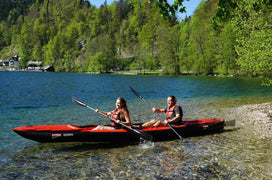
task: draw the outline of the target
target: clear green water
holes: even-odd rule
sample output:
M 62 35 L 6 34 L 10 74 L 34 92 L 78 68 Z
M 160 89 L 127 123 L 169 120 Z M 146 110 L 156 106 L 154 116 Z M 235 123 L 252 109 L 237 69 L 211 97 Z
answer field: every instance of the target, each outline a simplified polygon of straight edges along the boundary
M 198 137 L 185 138 L 185 142 L 178 140 L 135 145 L 118 144 L 70 143 L 40 144 L 23 138 L 12 132 L 11 128 L 27 125 L 54 124 L 76 124 L 80 125 L 109 123 L 107 118 L 102 117 L 86 108 L 80 107 L 72 103 L 71 98 L 74 96 L 82 100 L 90 106 L 108 111 L 113 109 L 116 98 L 121 96 L 127 99 L 131 118 L 134 122 L 143 122 L 153 118 L 153 114 L 143 102 L 131 92 L 129 86 L 132 85 L 148 102 L 157 107 L 165 107 L 167 95 L 175 95 L 182 106 L 184 111 L 184 119 L 207 118 L 223 118 L 230 121 L 233 117 L 232 112 L 228 112 L 230 107 L 234 107 L 238 105 L 267 102 L 271 102 L 272 88 L 261 87 L 261 79 L 210 77 L 166 76 L 152 76 L 98 75 L 71 73 L 2 72 L 1 72 L 0 73 L 0 120 L 1 124 L 0 139 L 0 179 L 125 179 L 129 178 L 140 179 L 272 179 L 272 143 L 260 140 L 252 134 L 252 132 L 242 127 L 229 127 L 222 133 Z

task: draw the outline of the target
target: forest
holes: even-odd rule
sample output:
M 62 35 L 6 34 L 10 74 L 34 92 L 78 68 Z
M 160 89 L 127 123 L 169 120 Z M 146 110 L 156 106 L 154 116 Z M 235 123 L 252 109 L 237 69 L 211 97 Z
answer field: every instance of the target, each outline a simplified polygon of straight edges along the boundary
M 247 76 L 251 77 L 260 76 L 266 78 L 265 84 L 271 84 L 272 62 L 272 0 L 203 0 L 196 9 L 192 17 L 187 17 L 179 21 L 171 11 L 162 9 L 163 0 L 119 0 L 109 5 L 105 2 L 101 7 L 96 7 L 86 0 L 1 0 L 0 9 L 0 59 L 5 59 L 18 54 L 21 58 L 21 65 L 24 69 L 29 61 L 42 61 L 44 65 L 53 65 L 58 72 L 104 72 L 114 69 L 161 70 L 165 74 L 223 75 L 228 76 Z M 180 12 L 186 11 L 186 7 L 181 7 Z M 183 2 L 184 0 L 174 2 Z M 179 10 L 175 8 L 171 10 Z

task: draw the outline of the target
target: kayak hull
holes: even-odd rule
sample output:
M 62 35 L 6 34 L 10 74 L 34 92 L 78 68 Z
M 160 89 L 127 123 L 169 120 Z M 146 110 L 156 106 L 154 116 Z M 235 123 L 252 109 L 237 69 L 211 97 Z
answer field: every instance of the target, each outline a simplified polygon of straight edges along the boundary
M 42 143 L 49 142 L 112 142 L 116 143 L 129 142 L 137 142 L 140 140 L 138 135 L 133 131 L 129 129 L 105 130 L 91 130 L 97 126 L 92 125 L 86 126 L 79 126 L 73 125 L 67 124 L 69 125 L 48 125 L 30 126 L 26 126 L 14 128 L 12 130 L 21 136 L 28 139 Z M 183 120 L 183 124 L 179 126 L 173 126 L 176 132 L 183 137 L 205 135 L 205 134 L 216 133 L 223 131 L 224 125 L 224 119 L 197 119 L 195 120 Z M 167 126 L 162 126 L 164 127 L 146 128 L 139 130 L 147 133 L 153 137 L 153 141 L 160 141 L 173 140 L 179 138 L 175 132 L 171 128 Z

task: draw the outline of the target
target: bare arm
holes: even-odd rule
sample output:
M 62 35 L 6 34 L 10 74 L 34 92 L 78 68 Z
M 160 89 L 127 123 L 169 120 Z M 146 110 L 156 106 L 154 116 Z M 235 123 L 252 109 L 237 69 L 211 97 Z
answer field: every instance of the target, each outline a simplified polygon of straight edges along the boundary
M 96 108 L 95 112 L 98 113 L 108 116 L 109 116 L 113 113 L 111 112 L 106 112 L 100 111 L 97 109 Z
M 153 107 L 152 109 L 154 113 L 161 113 L 165 112 L 165 109 L 157 109 Z

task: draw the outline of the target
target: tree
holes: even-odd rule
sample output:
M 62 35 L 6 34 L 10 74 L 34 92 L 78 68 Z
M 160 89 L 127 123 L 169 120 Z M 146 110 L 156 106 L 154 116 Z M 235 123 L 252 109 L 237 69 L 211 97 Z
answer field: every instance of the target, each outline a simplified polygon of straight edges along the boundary
M 159 10 L 159 11 L 165 19 L 170 19 L 174 17 L 175 17 L 176 10 L 177 11 L 178 11 L 182 13 L 186 11 L 186 7 L 182 5 L 184 4 L 182 3 L 186 0 L 175 0 L 173 4 L 171 5 L 169 4 L 167 0 L 157 0 L 156 5 L 158 6 Z
M 272 2 L 268 1 L 250 1 L 242 0 L 237 2 L 237 6 L 235 10 L 236 17 L 232 19 L 235 28 L 234 29 L 237 35 L 236 40 L 236 44 L 235 49 L 238 55 L 237 63 L 240 67 L 243 74 L 253 76 L 261 75 L 266 76 L 271 76 L 272 64 L 271 57 L 272 59 L 272 51 L 271 47 L 272 37 L 272 30 L 271 19 L 272 11 L 271 13 Z
M 195 60 L 195 56 L 191 59 L 190 57 L 195 54 L 194 51 L 193 43 L 191 41 L 191 37 L 190 39 L 191 34 L 191 30 L 190 21 L 181 21 L 180 25 L 179 23 L 180 29 L 180 33 L 179 40 L 181 44 L 180 45 L 180 51 L 179 55 L 180 61 L 180 65 L 181 71 L 184 71 L 188 73 L 188 72 L 192 70 L 192 63 L 194 58 Z
M 223 47 L 222 48 L 222 58 L 220 64 L 220 68 L 219 72 L 222 74 L 226 74 L 227 75 L 232 74 L 232 75 L 237 73 L 237 68 L 236 61 L 237 55 L 235 51 L 235 38 L 236 40 L 235 34 L 233 31 L 234 28 L 232 22 L 231 24 L 230 22 L 226 24 L 222 30 L 221 36 L 222 42 L 220 43 Z
M 155 6 L 149 3 L 146 3 L 144 10 L 144 14 L 146 14 L 145 23 L 140 31 L 138 35 L 139 42 L 138 59 L 140 61 L 144 61 L 137 64 L 141 64 L 141 69 L 146 69 L 144 68 L 153 69 L 155 68 L 157 63 L 155 61 L 155 53 L 157 53 L 155 48 L 155 44 L 157 35 L 156 32 L 160 23 L 164 23 L 163 21 L 159 21 L 161 20 L 159 15 Z
M 90 62 L 88 67 L 88 71 L 93 72 L 102 71 L 106 71 L 106 65 L 105 67 L 106 58 L 103 54 L 102 52 L 99 52 L 95 54 L 95 55 L 90 58 Z
M 160 26 L 157 33 L 158 35 L 158 41 L 157 41 L 159 49 L 159 60 L 161 64 L 163 71 L 166 74 L 180 74 L 179 62 L 179 58 L 178 54 L 179 46 L 180 45 L 178 41 L 180 41 L 175 37 L 177 36 L 178 37 L 179 32 L 177 28 L 170 29 L 172 28 L 167 27 L 167 25 Z

